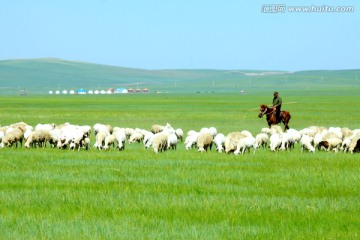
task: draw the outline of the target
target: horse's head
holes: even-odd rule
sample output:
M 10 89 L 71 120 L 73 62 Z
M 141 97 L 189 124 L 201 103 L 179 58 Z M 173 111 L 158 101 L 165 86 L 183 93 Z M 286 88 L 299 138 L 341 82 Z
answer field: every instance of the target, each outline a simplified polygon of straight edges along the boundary
M 260 111 L 258 117 L 261 118 L 265 113 L 266 115 L 266 113 L 268 109 L 267 105 L 263 104 L 261 105 L 260 106 Z

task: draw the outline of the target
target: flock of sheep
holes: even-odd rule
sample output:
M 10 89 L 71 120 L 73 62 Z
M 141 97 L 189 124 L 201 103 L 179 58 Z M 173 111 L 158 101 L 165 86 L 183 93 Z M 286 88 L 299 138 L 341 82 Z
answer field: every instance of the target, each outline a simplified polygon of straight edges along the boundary
M 335 127 L 328 128 L 315 126 L 305 128 L 301 130 L 289 129 L 284 133 L 280 127 L 275 125 L 270 128 L 264 128 L 255 136 L 250 132 L 246 130 L 232 132 L 226 135 L 217 132 L 216 127 L 203 128 L 199 131 L 192 130 L 188 131 L 185 140 L 183 130 L 179 128 L 175 129 L 169 124 L 163 125 L 153 125 L 150 130 L 114 127 L 110 125 L 96 123 L 93 127 L 86 125 L 82 126 L 65 123 L 60 125 L 52 124 L 38 124 L 34 127 L 22 122 L 9 125 L 0 127 L 0 148 L 24 146 L 26 148 L 43 147 L 50 146 L 55 148 L 76 150 L 94 148 L 101 150 L 107 150 L 111 148 L 116 148 L 119 150 L 124 150 L 126 144 L 144 144 L 144 148 L 152 148 L 152 151 L 156 153 L 168 150 L 172 150 L 176 149 L 178 144 L 183 142 L 186 150 L 196 148 L 200 152 L 211 150 L 212 146 L 215 145 L 216 151 L 221 152 L 239 154 L 243 154 L 253 148 L 254 154 L 258 148 L 268 148 L 272 151 L 290 150 L 297 144 L 301 144 L 301 151 L 307 151 L 315 153 L 316 150 L 332 151 L 336 152 L 341 151 L 354 153 L 360 151 L 360 129 L 354 129 Z M 95 143 L 91 146 L 90 137 L 92 132 L 94 132 L 95 138 Z

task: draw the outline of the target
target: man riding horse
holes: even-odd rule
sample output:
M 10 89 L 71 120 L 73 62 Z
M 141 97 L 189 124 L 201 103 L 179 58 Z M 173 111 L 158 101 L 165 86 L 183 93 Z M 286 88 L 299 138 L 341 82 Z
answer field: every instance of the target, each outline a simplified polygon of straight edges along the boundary
M 260 107 L 260 111 L 258 117 L 261 118 L 265 115 L 269 128 L 273 125 L 275 125 L 281 122 L 284 124 L 284 131 L 285 131 L 290 128 L 289 127 L 288 125 L 291 118 L 290 112 L 286 111 L 281 111 L 282 99 L 278 96 L 278 92 L 274 92 L 274 95 L 273 104 L 271 107 L 266 105 L 267 104 L 261 104 Z
M 273 104 L 272 106 L 275 112 L 276 116 L 276 123 L 279 123 L 281 120 L 281 112 L 282 98 L 279 96 L 277 91 L 274 92 Z

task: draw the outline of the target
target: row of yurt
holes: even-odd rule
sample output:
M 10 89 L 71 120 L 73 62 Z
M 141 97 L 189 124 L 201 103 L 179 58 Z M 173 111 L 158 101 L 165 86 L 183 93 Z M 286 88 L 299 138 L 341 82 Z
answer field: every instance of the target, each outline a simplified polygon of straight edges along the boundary
M 149 91 L 150 90 L 146 88 L 142 89 L 136 88 L 135 90 L 131 88 L 127 89 L 123 88 L 118 88 L 116 89 L 110 88 L 107 90 L 89 90 L 87 91 L 81 88 L 82 89 L 76 90 L 78 91 L 70 90 L 71 91 L 63 90 L 62 91 L 58 90 L 54 91 L 50 90 L 49 93 L 50 94 L 57 94 L 55 95 L 62 94 L 117 94 L 136 93 L 148 93 Z

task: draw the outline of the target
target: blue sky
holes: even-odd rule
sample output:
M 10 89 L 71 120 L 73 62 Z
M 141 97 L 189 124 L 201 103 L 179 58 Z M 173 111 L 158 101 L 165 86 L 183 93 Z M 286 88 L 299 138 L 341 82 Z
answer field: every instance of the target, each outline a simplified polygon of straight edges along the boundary
M 360 4 L 358 0 L 248 0 L 146 0 L 11 0 L 0 0 L 0 60 L 36 58 L 56 58 L 118 66 L 149 69 L 241 69 L 264 70 L 287 70 L 292 71 L 316 69 L 349 69 L 360 68 Z M 354 12 L 348 13 L 295 13 L 287 11 L 289 6 L 355 6 Z M 263 13 L 262 8 L 268 4 L 286 4 L 286 10 L 281 13 Z

